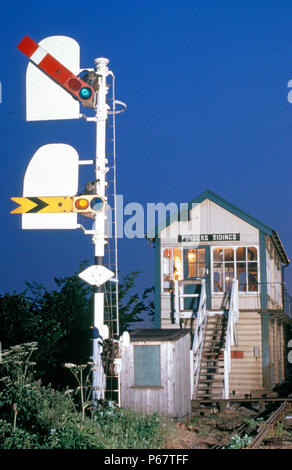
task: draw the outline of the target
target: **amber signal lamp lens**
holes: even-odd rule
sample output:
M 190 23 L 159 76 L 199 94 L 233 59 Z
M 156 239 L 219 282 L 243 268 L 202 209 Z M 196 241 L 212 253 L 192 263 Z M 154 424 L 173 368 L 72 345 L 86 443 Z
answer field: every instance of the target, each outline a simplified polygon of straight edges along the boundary
M 89 201 L 87 199 L 79 198 L 81 199 L 77 199 L 75 203 L 75 208 L 78 210 L 86 210 L 89 206 Z

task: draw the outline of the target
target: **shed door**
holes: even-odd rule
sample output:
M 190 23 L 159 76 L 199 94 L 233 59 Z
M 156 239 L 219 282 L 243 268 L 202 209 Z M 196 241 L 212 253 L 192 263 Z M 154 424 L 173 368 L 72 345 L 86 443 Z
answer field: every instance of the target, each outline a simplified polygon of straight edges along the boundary
M 201 285 L 200 280 L 204 278 L 206 282 L 207 298 L 209 298 L 208 294 L 210 287 L 210 279 L 209 275 L 210 271 L 210 250 L 209 246 L 204 246 L 206 247 L 201 247 L 184 249 L 184 280 L 194 282 L 184 287 L 184 294 L 197 294 L 197 297 L 185 298 L 184 301 L 184 310 L 198 310 L 200 294 L 201 290 Z

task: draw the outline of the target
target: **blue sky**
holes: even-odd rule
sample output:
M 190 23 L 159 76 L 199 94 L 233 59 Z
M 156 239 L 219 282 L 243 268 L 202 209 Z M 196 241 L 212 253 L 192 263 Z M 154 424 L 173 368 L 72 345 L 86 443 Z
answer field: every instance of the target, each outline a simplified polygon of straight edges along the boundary
M 40 146 L 61 141 L 75 147 L 81 158 L 93 158 L 95 143 L 94 127 L 80 120 L 33 122 L 25 122 L 25 75 L 27 60 L 15 47 L 26 34 L 38 41 L 52 35 L 70 36 L 79 42 L 81 49 L 81 67 L 92 67 L 94 58 L 102 56 L 110 59 L 110 67 L 116 77 L 116 98 L 127 103 L 127 111 L 117 118 L 118 193 L 123 194 L 125 202 L 188 202 L 208 188 L 252 215 L 277 231 L 289 255 L 292 251 L 291 216 L 292 105 L 287 100 L 288 82 L 292 77 L 292 4 L 288 1 L 263 1 L 143 0 L 47 1 L 17 1 L 1 4 L 0 79 L 2 85 L 1 122 L 1 236 L 2 240 L 0 292 L 23 290 L 25 280 L 41 282 L 50 288 L 54 277 L 73 274 L 82 259 L 93 260 L 93 247 L 90 240 L 79 231 L 22 231 L 20 217 L 8 214 L 14 206 L 9 197 L 21 195 L 24 173 L 31 157 Z M 126 274 L 136 269 L 141 272 L 139 287 L 148 287 L 154 284 L 154 253 L 144 239 L 119 241 L 119 261 L 121 272 Z M 288 284 L 292 282 L 291 268 L 287 268 L 286 279 Z

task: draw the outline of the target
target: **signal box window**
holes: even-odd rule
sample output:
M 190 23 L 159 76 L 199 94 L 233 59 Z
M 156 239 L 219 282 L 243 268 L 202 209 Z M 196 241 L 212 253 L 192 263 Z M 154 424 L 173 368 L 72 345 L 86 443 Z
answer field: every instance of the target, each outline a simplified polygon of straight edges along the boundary
M 231 290 L 233 278 L 237 278 L 239 282 L 239 292 L 258 292 L 258 255 L 256 247 L 239 247 L 235 248 L 231 247 L 218 247 L 213 250 L 213 292 L 230 292 Z
M 182 280 L 183 276 L 182 263 L 182 254 L 181 249 L 177 248 L 165 248 L 163 251 L 163 292 L 170 292 L 172 289 L 172 281 L 177 280 Z

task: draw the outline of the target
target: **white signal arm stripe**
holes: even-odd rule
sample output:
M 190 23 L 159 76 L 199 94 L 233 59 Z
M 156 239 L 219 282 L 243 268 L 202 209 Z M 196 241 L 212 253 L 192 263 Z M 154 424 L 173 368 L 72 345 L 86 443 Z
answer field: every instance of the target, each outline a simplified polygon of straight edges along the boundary
M 35 64 L 39 64 L 48 53 L 42 47 L 38 47 L 38 49 L 30 56 L 31 62 L 32 60 Z

